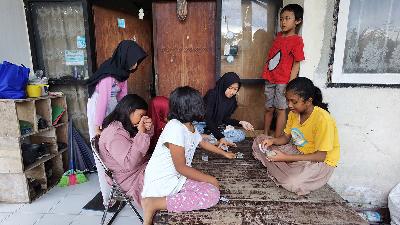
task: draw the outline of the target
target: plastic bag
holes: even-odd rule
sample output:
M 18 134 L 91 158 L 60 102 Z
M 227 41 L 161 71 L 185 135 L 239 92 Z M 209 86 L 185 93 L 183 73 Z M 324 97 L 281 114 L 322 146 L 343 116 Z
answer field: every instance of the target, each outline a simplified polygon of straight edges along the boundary
M 4 60 L 3 64 L 0 64 L 0 98 L 5 99 L 21 99 L 26 97 L 26 93 L 25 91 L 28 80 L 30 69 L 22 65 L 20 66 L 11 63 Z

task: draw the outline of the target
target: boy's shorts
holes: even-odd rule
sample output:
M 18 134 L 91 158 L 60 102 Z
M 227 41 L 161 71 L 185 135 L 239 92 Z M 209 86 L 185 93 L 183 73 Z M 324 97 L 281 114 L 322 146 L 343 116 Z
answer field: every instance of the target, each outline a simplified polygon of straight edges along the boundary
M 285 94 L 285 92 L 286 84 L 272 84 L 267 81 L 265 83 L 265 90 L 266 100 L 265 107 L 267 108 L 286 109 L 288 108 L 286 99 Z

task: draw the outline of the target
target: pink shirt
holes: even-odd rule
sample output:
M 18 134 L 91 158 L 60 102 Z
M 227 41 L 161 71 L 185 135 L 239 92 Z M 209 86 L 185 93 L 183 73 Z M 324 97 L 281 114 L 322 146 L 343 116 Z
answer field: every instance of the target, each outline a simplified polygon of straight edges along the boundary
M 102 131 L 99 142 L 99 152 L 100 156 L 106 165 L 113 173 L 115 179 L 121 186 L 124 191 L 136 201 L 136 203 L 140 205 L 141 193 L 143 186 L 144 171 L 148 162 L 148 157 L 145 157 L 150 145 L 150 139 L 153 134 L 153 129 L 147 133 L 137 133 L 132 139 L 129 134 L 123 127 L 121 122 L 115 121 Z
M 127 81 L 122 82 L 118 82 L 115 78 L 111 77 L 107 77 L 103 79 L 96 85 L 96 91 L 98 94 L 97 102 L 96 105 L 95 118 L 94 122 L 96 126 L 101 126 L 104 119 L 107 115 L 106 116 L 107 106 L 108 102 L 110 101 L 112 89 L 114 83 L 118 85 L 120 89 L 120 92 L 116 95 L 117 101 L 120 101 L 123 97 L 127 95 Z

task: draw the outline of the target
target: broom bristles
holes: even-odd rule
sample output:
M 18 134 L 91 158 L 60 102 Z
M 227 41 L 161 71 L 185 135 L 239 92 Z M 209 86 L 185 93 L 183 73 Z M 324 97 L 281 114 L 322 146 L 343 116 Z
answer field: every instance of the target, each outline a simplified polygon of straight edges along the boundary
M 67 170 L 60 179 L 59 183 L 58 184 L 59 187 L 64 187 L 77 184 L 83 183 L 88 181 L 88 180 L 83 172 L 78 170 L 77 171 L 71 170 Z

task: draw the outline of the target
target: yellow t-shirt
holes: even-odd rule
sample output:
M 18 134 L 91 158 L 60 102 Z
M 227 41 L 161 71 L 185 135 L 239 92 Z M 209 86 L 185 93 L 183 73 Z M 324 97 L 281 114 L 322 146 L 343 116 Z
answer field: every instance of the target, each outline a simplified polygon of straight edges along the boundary
M 292 112 L 289 113 L 287 123 L 284 132 L 289 135 L 291 135 L 291 142 L 296 146 L 298 150 L 305 154 L 310 154 L 319 151 L 326 151 L 327 153 L 324 162 L 331 166 L 336 166 L 340 157 L 340 148 L 336 123 L 332 116 L 325 110 L 319 107 L 315 106 L 313 111 L 308 119 L 302 124 L 300 124 L 300 116 Z

